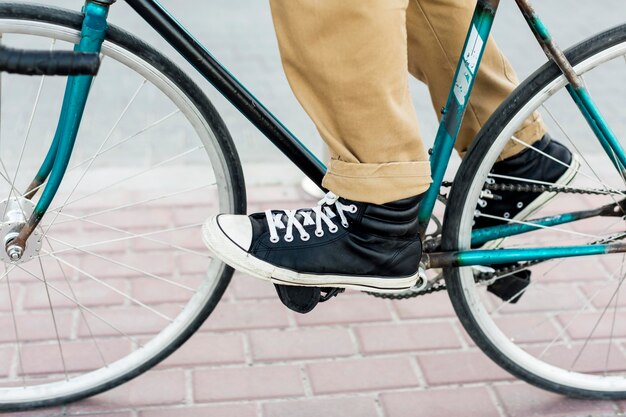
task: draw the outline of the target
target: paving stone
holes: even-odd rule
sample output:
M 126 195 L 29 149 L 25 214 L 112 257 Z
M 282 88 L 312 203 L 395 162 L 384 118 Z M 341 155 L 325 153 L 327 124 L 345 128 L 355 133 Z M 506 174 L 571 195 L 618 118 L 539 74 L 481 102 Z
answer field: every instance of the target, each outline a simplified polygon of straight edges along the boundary
M 361 352 L 366 354 L 421 350 L 460 348 L 461 344 L 451 324 L 447 322 L 439 323 L 397 324 L 390 324 L 370 326 L 361 326 L 357 327 L 356 331 L 361 348 Z
M 276 299 L 277 295 L 275 287 L 271 282 L 253 278 L 242 273 L 235 272 L 231 283 L 229 289 L 233 292 L 234 298 L 243 300 L 252 299 L 260 299 L 267 298 Z
M 352 392 L 375 391 L 386 389 L 412 387 L 419 386 L 419 382 L 408 359 L 404 358 L 366 358 L 362 359 L 339 360 L 328 362 L 313 363 L 307 366 L 314 394 L 325 394 L 343 392 Z
M 278 402 L 266 403 L 263 406 L 263 417 L 317 417 L 321 416 L 328 417 L 343 417 L 347 416 L 370 417 L 379 417 L 374 398 L 364 397 L 344 397 L 340 398 L 308 399 L 291 400 Z
M 24 314 L 16 314 L 15 320 L 20 341 L 56 340 L 56 335 L 54 321 L 49 311 Z M 72 314 L 63 312 L 57 312 L 55 316 L 58 332 L 60 338 L 67 338 L 71 335 L 73 320 Z M 8 330 L 0 333 L 0 342 L 15 342 L 14 322 L 10 314 L 0 315 L 0 328 Z
M 508 338 L 514 340 L 519 343 L 548 342 L 552 340 L 558 336 L 558 330 L 550 319 L 551 314 L 536 313 L 538 314 L 525 314 L 517 316 L 508 315 L 494 319 L 497 326 Z
M 70 413 L 75 413 L 97 411 L 107 411 L 130 407 L 183 404 L 185 397 L 185 378 L 182 370 L 162 370 L 148 372 L 126 383 L 121 386 L 92 398 L 70 405 L 68 409 Z
M 204 279 L 202 276 L 182 275 L 184 276 L 168 279 L 167 281 L 149 276 L 131 279 L 131 293 L 134 298 L 149 305 L 167 303 L 177 303 L 186 304 L 196 291 Z
M 559 344 L 552 346 L 544 352 L 546 346 L 535 346 L 527 348 L 527 351 L 536 357 L 541 357 L 543 361 L 563 369 L 572 369 L 579 372 L 594 372 L 594 373 L 607 371 L 623 373 L 626 369 L 626 358 L 622 351 L 616 343 L 611 344 L 598 342 L 589 343 L 586 345 L 581 341 L 574 343 L 568 343 L 567 345 Z
M 289 326 L 286 308 L 277 300 L 254 303 L 220 303 L 205 323 L 205 329 L 214 330 L 229 330 L 242 329 L 265 328 L 284 328 Z
M 0 377 L 5 377 L 9 375 L 13 362 L 16 358 L 16 350 L 14 346 L 10 346 L 6 345 L 7 346 L 0 346 Z
M 609 338 L 611 334 L 615 337 L 621 337 L 626 336 L 626 322 L 623 321 L 626 316 L 626 312 L 617 312 L 613 321 L 613 309 L 609 308 L 603 315 L 602 311 L 585 313 L 579 312 L 573 312 L 565 314 L 559 314 L 557 317 L 560 324 L 565 327 L 568 335 L 575 339 L 585 339 L 592 335 L 596 338 Z
M 154 334 L 160 331 L 168 325 L 168 321 L 174 318 L 180 310 L 179 306 L 168 305 L 156 306 L 148 306 L 157 311 L 155 312 L 150 310 L 142 306 L 115 306 L 107 308 L 97 308 L 92 309 L 94 314 L 85 314 L 85 317 L 89 324 L 89 327 L 82 318 L 78 322 L 78 335 L 84 337 L 88 337 L 90 333 L 89 329 L 94 335 L 101 336 L 119 336 L 121 332 L 130 335 L 141 335 Z
M 146 410 L 141 410 L 138 417 L 199 417 L 203 416 L 220 417 L 257 417 L 256 408 L 253 404 L 233 404 L 231 405 L 195 406 L 189 406 L 173 408 L 162 408 Z
M 93 308 L 93 307 L 119 304 L 123 304 L 126 300 L 117 290 L 125 294 L 129 294 L 127 281 L 122 279 L 107 279 L 101 280 L 106 284 L 85 278 L 78 282 L 67 281 L 51 282 L 49 290 L 50 300 L 54 308 L 77 308 L 77 302 L 86 307 Z M 25 295 L 23 303 L 23 307 L 30 310 L 41 309 L 49 309 L 48 293 L 43 282 L 39 282 L 25 286 Z M 115 290 L 111 289 L 112 286 Z
M 535 279 L 534 284 L 529 286 L 518 303 L 512 304 L 507 304 L 498 310 L 503 314 L 516 314 L 526 312 L 548 311 L 555 312 L 574 310 L 580 310 L 585 304 L 586 300 L 578 291 L 575 286 L 555 283 L 546 284 L 547 279 Z M 500 306 L 501 302 L 497 305 Z
M 193 384 L 194 396 L 195 401 L 201 403 L 215 401 L 260 399 L 267 398 L 281 398 L 299 396 L 304 394 L 300 369 L 295 366 L 271 366 L 265 367 L 228 368 L 199 370 L 194 372 Z
M 492 381 L 513 379 L 513 377 L 499 367 L 481 352 L 460 352 L 455 352 L 418 355 L 417 359 L 423 371 L 427 382 L 432 385 Z
M 442 317 L 455 317 L 454 311 L 446 292 L 441 292 L 422 297 L 417 297 L 413 299 L 393 301 L 393 305 L 397 312 L 398 316 L 402 319 Z
M 458 388 L 402 392 L 394 393 L 383 393 L 380 398 L 387 417 L 403 417 L 407 416 L 418 417 L 444 416 L 455 417 L 467 416 L 486 417 L 499 417 L 500 415 L 484 386 L 474 388 Z
M 529 385 L 516 383 L 516 384 L 496 386 L 496 392 L 504 408 L 509 416 L 514 417 L 562 417 L 595 415 L 614 415 L 615 409 L 615 405 L 607 401 L 588 401 L 572 399 L 535 388 Z
M 322 358 L 326 357 L 331 358 L 352 355 L 356 353 L 356 348 L 347 329 L 319 329 L 307 330 L 269 331 L 255 331 L 250 333 L 250 344 L 252 356 L 255 361 L 284 361 L 304 359 Z
M 157 366 L 162 367 L 175 367 L 184 366 L 192 368 L 194 365 L 213 364 L 232 364 L 245 362 L 245 357 L 243 343 L 243 336 L 239 334 L 231 334 L 205 333 L 199 332 L 194 335 L 180 347 L 169 357 Z
M 57 343 L 34 343 L 21 346 L 22 361 L 24 370 L 27 375 L 63 373 L 65 368 L 69 372 L 82 372 L 95 370 L 103 367 L 108 364 L 120 359 L 131 352 L 131 346 L 129 341 L 125 339 L 92 340 L 87 338 L 80 341 L 62 341 L 61 346 L 63 353 L 63 361 Z
M 392 318 L 386 303 L 382 300 L 371 297 L 349 297 L 343 298 L 340 296 L 335 299 L 330 300 L 326 303 L 320 305 L 310 313 L 303 315 L 296 315 L 296 320 L 298 324 L 303 326 L 312 325 L 326 325 L 348 323 L 388 321 Z

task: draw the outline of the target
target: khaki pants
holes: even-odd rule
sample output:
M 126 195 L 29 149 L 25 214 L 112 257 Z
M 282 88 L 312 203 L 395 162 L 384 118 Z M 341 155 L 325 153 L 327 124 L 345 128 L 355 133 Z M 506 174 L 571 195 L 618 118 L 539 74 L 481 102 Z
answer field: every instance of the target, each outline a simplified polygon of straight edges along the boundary
M 467 0 L 270 0 L 285 73 L 296 96 L 314 122 L 331 151 L 331 162 L 323 185 L 338 195 L 354 200 L 379 204 L 424 193 L 431 182 L 428 155 L 420 136 L 418 122 L 408 88 L 408 71 L 428 86 L 434 107 L 438 112 L 445 104 L 475 4 Z M 496 108 L 518 84 L 516 74 L 493 40 L 489 39 L 456 147 L 462 156 L 479 130 Z M 522 141 L 532 143 L 541 138 L 546 130 L 536 113 L 525 122 L 515 136 Z M 523 146 L 510 141 L 500 157 L 507 158 L 522 150 Z

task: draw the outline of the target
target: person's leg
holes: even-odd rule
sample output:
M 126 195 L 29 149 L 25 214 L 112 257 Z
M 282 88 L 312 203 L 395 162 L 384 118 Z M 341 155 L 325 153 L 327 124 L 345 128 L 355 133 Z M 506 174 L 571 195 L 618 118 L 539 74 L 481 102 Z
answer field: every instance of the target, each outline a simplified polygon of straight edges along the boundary
M 420 139 L 417 121 L 408 88 L 406 21 L 406 9 L 409 0 L 270 0 L 285 71 L 294 92 L 330 147 L 332 160 L 323 184 L 336 195 L 328 195 L 317 207 L 294 210 L 270 210 L 248 216 L 220 215 L 210 219 L 204 225 L 203 235 L 205 243 L 217 256 L 234 267 L 259 278 L 269 279 L 278 284 L 326 287 L 349 287 L 373 291 L 406 290 L 418 281 L 421 250 L 417 213 L 419 201 L 431 182 L 428 155 Z
M 427 153 L 421 141 L 417 119 L 408 88 L 406 24 L 406 9 L 409 0 L 271 0 L 272 11 L 284 69 L 294 93 L 315 124 L 331 151 L 331 163 L 323 185 L 338 195 L 355 200 L 379 204 L 423 193 L 430 185 L 430 169 Z
M 467 33 L 474 9 L 476 3 L 465 0 L 411 0 L 407 12 L 408 52 L 409 72 L 428 86 L 433 104 L 438 112 L 445 105 L 458 61 Z M 480 129 L 497 108 L 519 83 L 516 73 L 490 36 L 487 43 L 470 101 L 456 145 L 456 149 L 462 157 Z M 514 136 L 521 141 L 531 144 L 542 138 L 546 131 L 539 114 L 535 113 L 527 120 Z M 503 159 L 514 155 L 526 148 L 520 144 L 511 140 L 501 155 Z
M 438 110 L 444 106 L 476 3 L 463 0 L 411 0 L 407 12 L 408 52 L 409 71 L 428 86 L 434 107 Z M 500 160 L 493 166 L 492 173 L 508 177 L 507 183 L 520 184 L 525 182 L 521 179 L 564 185 L 572 180 L 577 168 L 577 161 L 568 149 L 550 138 L 538 113 L 533 113 L 520 127 L 514 136 L 516 140 L 510 140 L 503 150 Z M 505 98 L 516 88 L 519 82 L 512 67 L 490 37 L 487 44 L 456 146 L 456 150 L 463 156 L 480 129 Z M 485 199 L 482 206 L 477 209 L 476 228 L 486 227 L 527 218 L 556 195 L 548 193 L 499 192 L 492 200 Z M 528 145 L 532 145 L 533 149 L 528 149 Z

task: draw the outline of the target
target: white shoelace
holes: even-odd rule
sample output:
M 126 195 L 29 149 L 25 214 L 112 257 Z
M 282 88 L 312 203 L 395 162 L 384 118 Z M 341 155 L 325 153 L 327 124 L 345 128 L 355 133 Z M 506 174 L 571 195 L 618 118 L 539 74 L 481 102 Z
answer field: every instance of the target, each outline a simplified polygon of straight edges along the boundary
M 324 236 L 323 224 L 327 226 L 330 233 L 336 233 L 339 229 L 332 219 L 337 216 L 330 207 L 334 206 L 344 228 L 348 228 L 349 224 L 344 212 L 352 213 L 353 214 L 357 212 L 357 208 L 355 204 L 345 205 L 338 201 L 339 197 L 329 191 L 323 199 L 319 201 L 317 206 L 308 209 L 286 210 L 275 210 L 273 214 L 271 209 L 265 211 L 270 234 L 270 240 L 273 244 L 279 242 L 278 229 L 286 229 L 284 239 L 287 242 L 292 242 L 294 238 L 293 235 L 294 228 L 298 231 L 301 241 L 309 241 L 310 235 L 306 231 L 304 226 L 315 225 L 315 234 L 318 238 Z M 303 223 L 300 222 L 296 216 L 299 212 L 302 216 Z M 283 220 L 283 216 L 286 216 L 286 226 Z

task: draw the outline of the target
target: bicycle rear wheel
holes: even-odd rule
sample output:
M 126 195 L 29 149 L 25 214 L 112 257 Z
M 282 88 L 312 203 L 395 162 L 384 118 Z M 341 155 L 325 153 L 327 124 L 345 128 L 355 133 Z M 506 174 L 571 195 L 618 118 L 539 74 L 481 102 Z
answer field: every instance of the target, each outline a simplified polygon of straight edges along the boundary
M 232 276 L 232 270 L 208 255 L 200 240 L 200 225 L 207 216 L 216 212 L 245 213 L 245 186 L 236 150 L 223 122 L 203 92 L 167 58 L 127 32 L 111 26 L 102 49 L 103 61 L 100 73 L 95 80 L 66 178 L 38 230 L 42 247 L 19 264 L 5 263 L 0 275 L 0 321 L 4 330 L 0 336 L 0 410 L 18 410 L 67 403 L 110 389 L 142 373 L 172 353 L 203 323 L 221 298 Z M 22 194 L 36 173 L 54 134 L 65 83 L 63 78 L 29 77 L 1 74 L 0 153 L 0 206 L 27 210 L 32 205 Z M 0 36 L 4 45 L 28 49 L 71 49 L 77 41 L 83 17 L 78 13 L 37 5 L 1 3 L 0 8 Z
M 498 279 L 506 279 L 506 271 L 501 271 L 488 282 L 477 279 L 476 269 L 466 267 L 445 270 L 449 294 L 459 318 L 476 345 L 501 366 L 513 374 L 541 388 L 574 397 L 626 399 L 626 356 L 623 349 L 626 296 L 622 284 L 626 270 L 623 253 L 615 255 L 559 259 L 532 265 L 519 263 L 513 266 L 531 270 L 531 283 L 504 301 L 487 291 L 487 285 Z M 502 183 L 513 180 L 525 182 L 525 178 L 504 178 L 492 175 L 491 168 L 506 144 L 517 139 L 512 137 L 524 120 L 536 110 L 542 116 L 552 136 L 567 146 L 581 162 L 576 179 L 564 190 L 583 189 L 583 194 L 561 192 L 533 218 L 596 207 L 622 200 L 626 194 L 626 183 L 613 166 L 565 90 L 566 82 L 554 64 L 546 64 L 521 85 L 485 125 L 461 166 L 451 191 L 444 224 L 443 248 L 449 251 L 468 249 L 474 216 L 480 211 L 479 200 L 486 181 Z M 567 54 L 622 144 L 626 146 L 625 104 L 626 86 L 626 24 L 598 35 L 570 49 Z M 499 244 L 500 248 L 532 247 L 593 244 L 602 240 L 616 241 L 624 238 L 619 233 L 625 232 L 624 215 L 614 217 L 602 217 L 542 229 L 506 239 Z M 524 146 L 539 157 L 547 157 L 532 146 Z M 597 189 L 599 194 L 584 194 Z M 502 221 L 516 223 L 503 216 Z

